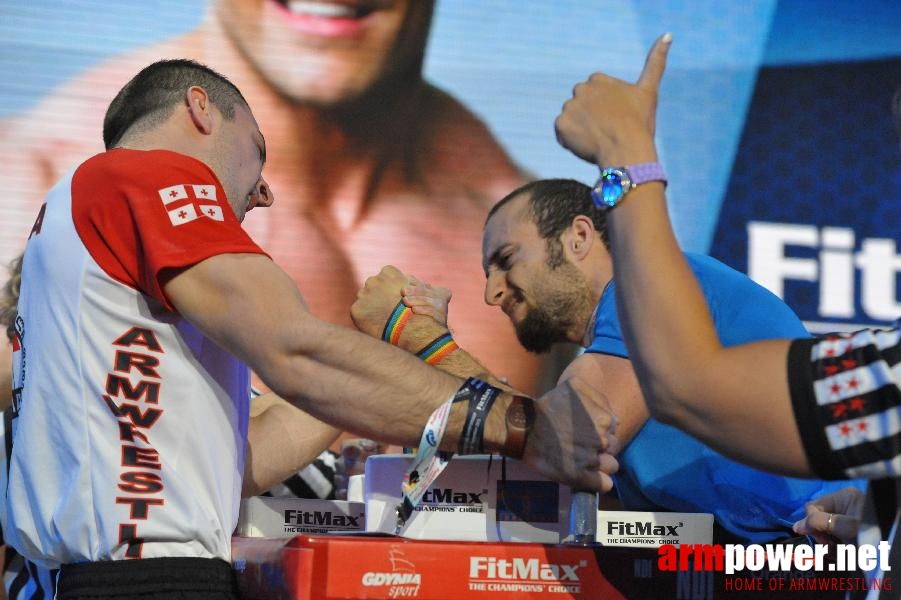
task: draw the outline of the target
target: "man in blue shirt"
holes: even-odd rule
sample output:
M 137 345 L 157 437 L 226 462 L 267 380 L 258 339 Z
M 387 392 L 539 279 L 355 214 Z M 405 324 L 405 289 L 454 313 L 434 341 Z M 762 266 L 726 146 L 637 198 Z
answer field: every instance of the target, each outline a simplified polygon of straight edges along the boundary
M 561 376 L 561 382 L 576 374 L 606 395 L 619 420 L 617 434 L 623 446 L 615 483 L 625 509 L 713 513 L 717 526 L 717 541 L 761 543 L 791 536 L 793 523 L 805 517 L 805 503 L 849 484 L 797 479 L 770 474 L 732 461 L 679 430 L 650 418 L 627 352 L 617 316 L 615 286 L 604 212 L 595 209 L 590 188 L 574 180 L 551 179 L 533 182 L 520 187 L 496 204 L 485 223 L 483 242 L 483 265 L 486 275 L 485 301 L 502 308 L 514 324 L 520 344 L 532 352 L 547 352 L 553 344 L 569 342 L 581 345 L 586 351 L 574 359 Z M 808 337 L 798 317 L 779 298 L 744 275 L 708 256 L 685 255 L 700 281 L 723 345 L 777 337 Z M 449 292 L 418 283 L 405 289 L 404 301 L 417 313 L 438 318 L 411 320 L 400 339 L 400 345 L 416 353 L 442 334 Z M 442 359 L 437 365 L 459 376 L 486 377 L 485 369 L 459 348 Z M 385 283 L 382 303 L 396 302 L 406 277 L 389 267 L 366 284 L 369 293 Z M 359 302 L 376 301 L 375 295 L 363 293 Z M 357 324 L 377 336 L 380 327 Z

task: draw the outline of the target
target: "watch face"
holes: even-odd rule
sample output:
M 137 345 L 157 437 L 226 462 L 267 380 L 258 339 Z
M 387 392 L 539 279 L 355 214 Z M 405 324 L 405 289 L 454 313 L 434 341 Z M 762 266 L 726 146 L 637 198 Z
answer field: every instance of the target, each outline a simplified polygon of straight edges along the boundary
M 599 208 L 603 205 L 607 207 L 614 207 L 624 194 L 624 179 L 629 182 L 625 175 L 621 170 L 612 168 L 606 168 L 601 173 L 601 175 L 595 187 L 592 191 L 592 196 L 596 204 Z
M 591 195 L 596 206 L 601 209 L 610 209 L 617 205 L 625 195 L 638 185 L 653 181 L 659 181 L 666 185 L 666 175 L 662 167 L 658 162 L 637 164 L 626 167 L 610 167 L 603 169 L 597 183 L 591 191 Z

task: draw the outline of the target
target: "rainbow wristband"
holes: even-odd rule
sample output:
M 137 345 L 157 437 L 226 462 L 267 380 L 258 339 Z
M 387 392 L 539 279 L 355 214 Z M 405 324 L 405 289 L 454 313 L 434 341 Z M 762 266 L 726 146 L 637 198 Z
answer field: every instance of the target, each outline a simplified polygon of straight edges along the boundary
M 435 365 L 445 358 L 445 357 L 459 348 L 450 333 L 445 333 L 428 344 L 415 355 L 428 364 Z
M 382 334 L 382 339 L 387 342 L 393 345 L 397 345 L 402 332 L 412 315 L 412 310 L 401 301 L 394 309 L 386 324 Z

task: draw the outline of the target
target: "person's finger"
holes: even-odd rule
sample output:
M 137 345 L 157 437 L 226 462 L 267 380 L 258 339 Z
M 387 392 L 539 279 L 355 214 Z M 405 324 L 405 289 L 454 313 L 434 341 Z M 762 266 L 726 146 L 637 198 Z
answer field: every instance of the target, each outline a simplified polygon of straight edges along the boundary
M 827 498 L 821 498 L 815 503 L 808 503 L 805 507 L 805 512 L 808 517 L 814 514 L 819 513 L 824 513 L 829 511 L 827 510 L 833 510 L 832 506 L 827 507 L 822 501 L 831 499 Z
M 618 437 L 611 430 L 606 437 L 607 439 L 607 443 L 606 452 L 615 455 L 619 454 L 621 447 L 621 443 Z
M 440 300 L 428 297 L 418 296 L 404 296 L 403 301 L 406 305 L 412 308 L 417 306 L 430 307 L 436 310 L 441 310 L 446 307 L 446 304 Z
M 604 452 L 599 456 L 600 470 L 604 473 L 611 475 L 617 472 L 619 468 L 619 464 L 616 458 L 612 454 Z
M 810 515 L 798 521 L 792 526 L 792 530 L 799 535 L 806 535 L 813 536 L 818 543 L 827 543 L 831 540 L 825 533 L 822 528 L 819 528 L 814 524 L 817 519 L 812 519 Z M 818 513 L 822 515 L 826 513 Z
M 415 305 L 410 307 L 412 312 L 416 315 L 429 317 L 436 321 L 440 321 L 440 315 L 434 308 L 427 305 Z
M 859 531 L 860 521 L 858 518 L 838 513 L 825 513 L 826 520 L 823 526 L 823 531 L 834 538 L 844 542 L 850 542 L 855 540 Z M 830 515 L 833 518 L 829 520 Z
M 853 541 L 856 537 L 859 529 L 860 522 L 859 518 L 839 513 L 816 510 L 808 513 L 807 517 L 796 523 L 793 527 L 794 531 L 800 534 L 814 535 L 818 537 L 823 534 L 845 542 Z
M 824 512 L 833 512 L 852 516 L 859 517 L 862 509 L 862 504 L 865 498 L 865 494 L 856 487 L 850 486 L 818 498 L 810 502 L 806 506 L 807 515 L 816 510 Z
M 640 87 L 647 88 L 656 91 L 659 87 L 666 65 L 667 54 L 672 42 L 672 33 L 665 33 L 656 40 L 648 55 L 642 72 L 636 84 Z
M 610 474 L 601 470 L 583 470 L 578 479 L 578 481 L 574 482 L 572 488 L 584 491 L 596 491 L 601 493 L 605 493 L 609 491 L 613 488 L 613 480 Z
M 410 295 L 428 295 L 437 291 L 447 289 L 445 288 L 435 288 L 428 283 L 417 281 L 411 281 L 404 286 L 404 293 Z
M 403 273 L 396 267 L 392 265 L 384 265 L 380 271 L 379 275 L 389 276 L 392 277 L 403 276 Z

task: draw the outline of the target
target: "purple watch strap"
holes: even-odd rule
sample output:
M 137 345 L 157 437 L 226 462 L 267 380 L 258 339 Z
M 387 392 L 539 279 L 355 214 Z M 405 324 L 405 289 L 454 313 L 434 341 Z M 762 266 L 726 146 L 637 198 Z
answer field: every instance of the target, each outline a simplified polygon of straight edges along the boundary
M 662 165 L 658 162 L 651 163 L 642 163 L 629 166 L 625 168 L 633 185 L 637 185 L 652 181 L 662 181 L 665 185 L 668 179 Z

